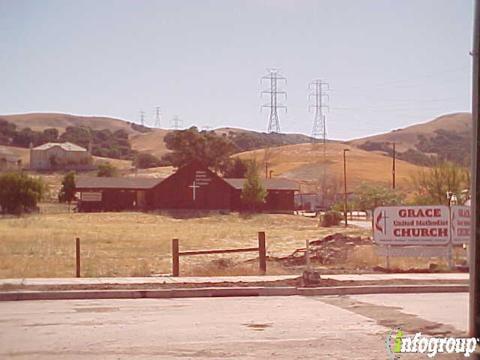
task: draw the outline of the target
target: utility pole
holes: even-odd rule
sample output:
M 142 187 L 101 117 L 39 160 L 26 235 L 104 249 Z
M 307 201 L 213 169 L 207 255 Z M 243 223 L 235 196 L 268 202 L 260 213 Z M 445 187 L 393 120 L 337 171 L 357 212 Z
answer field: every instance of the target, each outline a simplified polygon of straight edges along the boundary
M 269 103 L 262 105 L 261 109 L 265 108 L 269 108 L 270 110 L 269 120 L 267 129 L 268 133 L 280 133 L 280 124 L 278 116 L 278 109 L 283 109 L 287 110 L 286 106 L 278 102 L 278 97 L 282 95 L 286 101 L 286 91 L 279 90 L 279 83 L 283 83 L 286 84 L 286 78 L 280 75 L 278 69 L 270 69 L 269 74 L 261 78 L 262 84 L 266 81 L 268 82 L 268 90 L 263 90 L 260 95 L 268 94 L 270 99 Z
M 392 187 L 394 191 L 396 187 L 396 144 L 397 143 L 393 142 L 393 151 L 392 158 L 393 156 L 392 167 Z
M 181 129 L 180 128 L 183 124 L 183 120 L 182 120 L 176 115 L 175 115 L 172 120 L 173 129 L 177 130 Z
M 351 151 L 348 149 L 344 149 L 343 152 L 344 172 L 344 219 L 345 227 L 349 226 L 348 225 L 347 214 L 348 208 L 347 201 L 348 203 L 347 186 L 347 182 L 346 163 L 346 152 Z
M 156 128 L 160 128 L 161 124 L 160 111 L 160 107 L 157 106 L 155 109 L 155 126 Z
M 480 83 L 479 70 L 480 32 L 480 0 L 475 1 L 475 10 L 473 50 L 471 54 L 473 58 L 472 116 L 473 122 L 472 169 L 471 213 L 472 229 L 471 227 L 470 263 L 470 336 L 480 338 L 480 167 L 478 163 L 480 146 L 479 141 L 480 136 L 479 115 L 479 101 Z M 478 353 L 475 358 L 480 359 Z
M 140 111 L 140 122 L 143 127 L 144 125 L 145 117 L 145 113 L 144 111 Z

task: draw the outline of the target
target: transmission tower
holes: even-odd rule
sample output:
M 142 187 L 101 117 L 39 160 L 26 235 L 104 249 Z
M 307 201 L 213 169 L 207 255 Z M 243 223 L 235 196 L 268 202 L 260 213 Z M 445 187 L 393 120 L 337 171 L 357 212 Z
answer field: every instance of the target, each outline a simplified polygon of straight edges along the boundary
M 177 130 L 181 128 L 183 125 L 183 120 L 182 120 L 176 115 L 175 115 L 172 120 L 172 125 L 173 129 Z
M 262 86 L 266 81 L 268 85 L 268 90 L 263 90 L 261 93 L 263 97 L 264 94 L 268 94 L 270 98 L 270 102 L 266 104 L 262 105 L 262 109 L 265 108 L 269 108 L 270 110 L 269 120 L 268 127 L 268 133 L 277 132 L 275 133 L 280 133 L 280 124 L 278 116 L 278 109 L 283 109 L 287 110 L 286 106 L 278 102 L 279 96 L 283 96 L 285 101 L 287 96 L 286 91 L 279 90 L 279 83 L 283 83 L 286 84 L 286 78 L 280 75 L 278 69 L 269 69 L 269 74 L 261 78 Z
M 140 122 L 142 126 L 144 126 L 145 120 L 145 113 L 144 111 L 140 111 Z
M 322 204 L 326 206 L 326 197 L 327 193 L 326 182 L 326 169 L 327 165 L 326 158 L 326 118 L 323 110 L 328 110 L 327 100 L 329 100 L 328 94 L 326 93 L 329 89 L 329 84 L 321 80 L 315 80 L 309 84 L 310 95 L 309 93 L 309 100 L 314 103 L 309 106 L 309 110 L 314 109 L 314 119 L 312 131 L 312 142 L 315 144 L 321 141 L 322 147 Z
M 326 143 L 326 118 L 324 112 L 325 109 L 328 110 L 328 106 L 326 103 L 329 98 L 328 94 L 326 93 L 329 89 L 329 84 L 321 80 L 316 80 L 311 82 L 309 86 L 310 91 L 309 98 L 310 102 L 314 98 L 314 104 L 309 106 L 309 110 L 314 109 L 314 119 L 312 131 L 312 138 L 314 143 L 321 141 L 324 147 Z
M 156 128 L 160 128 L 161 126 L 160 108 L 160 107 L 157 106 L 155 109 L 155 126 Z

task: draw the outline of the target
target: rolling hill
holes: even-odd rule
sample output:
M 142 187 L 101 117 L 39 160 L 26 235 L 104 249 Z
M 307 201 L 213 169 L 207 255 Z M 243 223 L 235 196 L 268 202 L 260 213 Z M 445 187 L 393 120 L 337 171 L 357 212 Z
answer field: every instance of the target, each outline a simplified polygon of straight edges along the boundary
M 146 128 L 142 128 L 134 123 L 115 118 L 94 116 L 82 116 L 58 113 L 28 113 L 30 114 L 7 115 L 0 115 L 0 118 L 16 125 L 17 129 L 30 128 L 35 131 L 42 131 L 48 128 L 56 128 L 61 134 L 68 126 L 85 126 L 95 130 L 109 129 L 112 133 L 118 130 L 123 130 L 128 133 L 130 142 L 133 150 L 150 153 L 160 158 L 163 155 L 168 152 L 164 142 L 164 136 L 173 130 L 166 129 Z M 234 142 L 243 150 L 249 150 L 266 146 L 273 146 L 309 142 L 311 138 L 302 134 L 269 134 L 235 128 L 220 128 L 214 130 L 217 134 L 231 137 Z
M 436 131 L 441 129 L 452 132 L 459 132 L 470 131 L 472 127 L 472 118 L 471 113 L 455 113 L 441 116 L 429 121 L 410 126 L 402 129 L 394 130 L 390 132 L 361 138 L 349 141 L 348 143 L 352 145 L 357 146 L 364 144 L 369 141 L 372 142 L 396 142 L 398 151 L 404 151 L 410 148 L 415 148 L 415 145 L 418 144 L 418 135 L 423 135 L 427 137 L 432 137 Z
M 62 132 L 69 126 L 87 126 L 95 130 L 109 129 L 111 132 L 122 129 L 129 133 L 135 133 L 136 131 L 132 128 L 131 123 L 123 120 L 108 117 L 92 116 L 82 116 L 59 113 L 27 113 L 29 114 L 0 115 L 0 118 L 14 124 L 20 129 L 28 127 L 36 131 L 42 131 L 47 128 L 55 128 L 61 132 Z
M 455 113 L 441 116 L 428 122 L 415 125 L 402 129 L 398 129 L 387 133 L 367 137 L 350 141 L 349 144 L 368 151 L 378 151 L 390 155 L 392 154 L 392 143 L 395 142 L 396 146 L 396 150 L 399 158 L 415 164 L 426 165 L 430 165 L 439 160 L 447 160 L 465 166 L 470 165 L 472 118 L 470 113 Z
M 309 144 L 288 145 L 264 150 L 257 150 L 245 152 L 236 155 L 243 159 L 254 159 L 263 167 L 265 163 L 265 154 L 267 157 L 268 169 L 273 171 L 272 175 L 290 178 L 304 183 L 303 191 L 312 191 L 313 187 L 322 179 L 324 167 L 328 177 L 339 185 L 343 187 L 343 150 L 348 149 L 346 156 L 347 160 L 348 188 L 352 190 L 363 182 L 372 182 L 386 185 L 390 185 L 392 180 L 392 159 L 382 154 L 366 151 L 344 143 L 333 142 L 326 145 L 326 163 L 323 162 L 323 154 L 321 146 Z M 422 167 L 399 160 L 397 164 L 397 175 L 396 180 L 399 189 L 408 190 L 410 186 L 409 181 L 411 174 L 417 171 Z
M 248 150 L 234 155 L 246 159 L 255 158 L 263 167 L 266 153 L 270 169 L 274 176 L 282 176 L 298 180 L 310 187 L 322 177 L 324 166 L 328 176 L 343 184 L 343 149 L 348 147 L 347 160 L 348 186 L 352 189 L 363 181 L 391 184 L 391 159 L 388 149 L 392 141 L 396 142 L 399 155 L 397 162 L 397 183 L 399 188 L 408 189 L 410 175 L 423 167 L 408 158 L 402 158 L 402 154 L 419 154 L 424 157 L 436 153 L 438 147 L 447 149 L 450 153 L 462 150 L 454 143 L 450 143 L 450 148 L 442 145 L 447 134 L 458 134 L 456 141 L 466 142 L 462 140 L 471 132 L 471 113 L 458 113 L 441 116 L 431 121 L 396 130 L 386 133 L 349 141 L 344 143 L 330 141 L 327 145 L 327 162 L 323 164 L 321 147 L 312 145 L 308 136 L 297 134 L 267 134 L 236 128 L 222 128 L 214 130 L 217 134 L 232 137 Z M 171 130 L 161 129 L 139 129 L 131 123 L 118 119 L 103 117 L 91 117 L 60 114 L 25 114 L 0 116 L 1 118 L 13 123 L 19 128 L 28 127 L 39 131 L 53 126 L 61 131 L 68 126 L 85 126 L 99 130 L 106 128 L 112 131 L 123 129 L 129 134 L 129 140 L 133 149 L 142 152 L 147 152 L 159 157 L 168 152 L 163 139 Z M 18 150 L 24 159 L 26 151 Z

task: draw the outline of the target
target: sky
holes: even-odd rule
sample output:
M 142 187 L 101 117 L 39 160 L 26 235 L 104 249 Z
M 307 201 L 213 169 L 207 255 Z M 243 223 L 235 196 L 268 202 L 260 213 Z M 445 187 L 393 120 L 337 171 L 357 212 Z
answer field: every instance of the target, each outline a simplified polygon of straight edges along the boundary
M 442 114 L 471 110 L 471 56 L 473 25 L 473 0 L 256 0 L 217 0 L 175 0 L 169 1 L 127 0 L 58 0 L 0 0 L 0 114 L 36 112 L 60 112 L 85 115 L 100 115 L 140 122 L 140 111 L 144 111 L 146 124 L 155 122 L 155 107 L 160 107 L 162 128 L 170 128 L 176 115 L 186 128 L 194 124 L 200 128 L 235 127 L 267 131 L 269 111 L 260 107 L 270 99 L 261 97 L 262 86 L 261 79 L 269 68 L 277 68 L 287 79 L 285 86 L 287 112 L 279 110 L 281 132 L 311 134 L 314 115 L 309 109 L 309 83 L 317 78 L 329 83 L 329 110 L 326 114 L 328 138 L 345 140 L 383 132 L 430 120 Z

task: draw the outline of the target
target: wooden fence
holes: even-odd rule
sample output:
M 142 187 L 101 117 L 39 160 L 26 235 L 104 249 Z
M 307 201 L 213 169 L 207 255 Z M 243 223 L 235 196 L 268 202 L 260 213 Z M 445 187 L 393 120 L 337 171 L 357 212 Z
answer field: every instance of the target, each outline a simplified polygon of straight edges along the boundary
M 180 256 L 206 255 L 211 254 L 233 253 L 242 252 L 259 252 L 259 270 L 260 274 L 266 274 L 266 243 L 265 232 L 258 232 L 258 247 L 247 248 L 225 249 L 190 251 L 179 251 L 179 239 L 172 239 L 172 276 L 178 277 L 180 273 Z M 80 238 L 77 237 L 75 243 L 75 274 L 77 278 L 81 277 L 80 272 L 81 268 Z
M 204 250 L 192 251 L 179 251 L 179 239 L 172 239 L 172 275 L 176 277 L 180 276 L 180 256 L 208 255 L 211 254 L 235 253 L 240 252 L 259 252 L 259 270 L 260 274 L 266 274 L 266 247 L 265 232 L 258 232 L 258 247 L 247 248 L 225 249 Z

